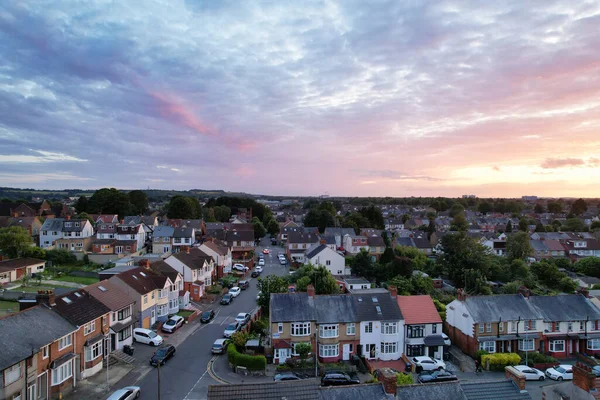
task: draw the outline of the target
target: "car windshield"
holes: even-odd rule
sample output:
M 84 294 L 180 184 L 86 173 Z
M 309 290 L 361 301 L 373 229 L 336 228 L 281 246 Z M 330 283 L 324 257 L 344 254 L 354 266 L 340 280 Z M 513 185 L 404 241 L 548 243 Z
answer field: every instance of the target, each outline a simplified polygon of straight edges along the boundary
M 164 324 L 167 325 L 175 325 L 176 322 L 173 320 L 169 320 Z
M 216 343 L 214 345 L 213 343 L 213 348 L 221 348 L 222 346 L 222 344 Z
M 150 338 L 154 338 L 158 336 L 155 332 L 152 331 L 148 333 L 148 335 Z
M 563 373 L 567 372 L 566 371 L 565 369 L 559 366 L 555 368 L 556 371 L 562 374 Z
M 235 324 L 231 324 L 227 326 L 226 330 L 234 330 L 236 329 L 236 325 Z
M 210 317 L 211 314 L 208 310 L 207 312 L 203 312 L 202 317 Z
M 226 294 L 222 297 L 225 299 L 228 299 L 231 295 L 230 294 Z
M 165 356 L 167 354 L 168 350 L 167 348 L 162 348 L 164 349 L 160 349 L 156 351 L 156 355 L 160 357 L 163 356 Z

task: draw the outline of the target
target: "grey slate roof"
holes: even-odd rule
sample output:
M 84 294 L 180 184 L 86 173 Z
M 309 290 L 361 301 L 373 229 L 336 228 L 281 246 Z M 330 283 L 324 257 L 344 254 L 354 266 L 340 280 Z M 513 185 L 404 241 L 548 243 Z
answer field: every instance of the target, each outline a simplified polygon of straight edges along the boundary
M 398 386 L 396 394 L 398 399 L 403 400 L 467 400 L 467 398 L 463 392 L 459 382 L 443 382 L 445 383 L 431 384 L 422 384 L 403 386 Z
M 467 400 L 532 400 L 531 396 L 527 391 L 521 392 L 512 380 L 497 380 L 493 381 L 464 382 L 460 384 Z
M 125 216 L 124 219 L 123 224 L 126 225 L 137 225 L 141 223 L 142 223 L 142 217 L 140 216 Z
M 51 218 L 45 220 L 40 230 L 44 231 L 62 231 L 63 221 L 64 223 L 64 218 Z
M 111 309 L 85 291 L 78 289 L 60 296 L 57 296 L 55 300 L 56 304 L 51 306 L 55 311 L 75 325 L 81 326 L 94 320 L 105 314 L 109 313 Z M 68 299 L 68 303 L 63 299 Z
M 327 248 L 327 246 L 322 244 L 320 245 L 315 247 L 311 249 L 306 253 L 306 257 L 310 259 L 311 258 L 312 258 L 318 254 L 326 248 Z
M 225 385 L 211 385 L 208 389 L 208 400 L 280 400 L 284 399 L 289 400 L 319 400 L 319 381 L 316 379 L 306 379 L 308 380 L 289 381 L 274 383 L 233 384 Z
M 342 387 L 321 387 L 319 390 L 319 396 L 320 400 L 354 400 L 358 399 L 369 400 L 391 400 L 395 397 L 386 394 L 381 383 L 374 384 L 353 385 Z
M 292 294 L 284 293 L 282 294 L 271 294 L 270 303 L 271 322 L 289 322 L 312 321 L 316 321 L 316 314 L 312 305 L 309 301 L 308 293 L 298 293 Z
M 353 228 L 344 228 L 326 227 L 324 233 L 325 235 L 329 235 L 338 236 L 342 237 L 347 234 L 353 236 L 351 235 L 355 235 L 355 232 Z
M 585 321 L 588 316 L 590 320 L 596 320 L 600 319 L 600 311 L 589 299 L 579 293 L 578 295 L 537 296 L 530 296 L 529 301 L 539 312 L 545 321 Z
M 194 235 L 194 228 L 188 227 L 184 227 L 186 228 L 175 228 L 174 230 L 173 237 L 178 238 L 186 238 L 193 237 Z
M 356 314 L 356 308 L 354 304 L 354 300 L 352 296 L 344 295 L 321 295 L 315 297 L 314 302 L 315 310 L 316 308 L 317 323 L 321 324 L 326 323 L 337 323 L 354 322 L 358 321 Z
M 350 295 L 354 298 L 354 302 L 356 309 L 356 313 L 357 321 L 391 321 L 403 319 L 402 314 L 398 305 L 396 298 L 392 298 L 389 292 L 383 293 L 372 293 L 367 295 L 361 294 L 354 294 Z M 381 314 L 377 309 L 378 306 L 381 311 Z
M 0 319 L 0 342 L 4 344 L 0 353 L 0 371 L 5 369 L 30 356 L 32 351 L 38 352 L 41 347 L 45 346 L 66 335 L 78 329 L 58 314 L 44 306 L 40 305 L 12 315 Z
M 509 295 L 475 296 L 466 298 L 465 302 L 466 306 L 474 321 L 479 322 L 492 322 L 497 321 L 501 317 L 504 321 L 518 320 L 519 316 L 523 320 L 531 320 L 539 318 L 539 312 L 520 294 L 513 294 Z
M 156 228 L 155 226 L 153 233 L 153 237 L 173 237 L 174 232 L 174 228 L 169 226 L 157 226 Z

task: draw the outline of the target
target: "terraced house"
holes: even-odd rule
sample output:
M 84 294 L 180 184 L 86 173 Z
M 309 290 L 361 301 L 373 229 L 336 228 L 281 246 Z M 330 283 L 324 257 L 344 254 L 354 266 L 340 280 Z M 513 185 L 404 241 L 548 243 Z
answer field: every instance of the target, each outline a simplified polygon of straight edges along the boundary
M 61 249 L 65 249 L 71 251 L 88 251 L 91 247 L 92 237 L 94 233 L 91 223 L 86 219 L 77 219 L 71 220 L 69 216 L 68 218 L 52 218 L 46 220 L 40 229 L 40 247 L 45 248 L 55 247 Z

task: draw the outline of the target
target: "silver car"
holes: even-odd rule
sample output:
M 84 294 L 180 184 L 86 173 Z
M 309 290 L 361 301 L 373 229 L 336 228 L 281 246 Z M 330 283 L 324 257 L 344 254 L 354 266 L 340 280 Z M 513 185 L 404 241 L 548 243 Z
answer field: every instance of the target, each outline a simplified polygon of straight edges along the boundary
M 141 388 L 137 386 L 129 386 L 118 390 L 111 394 L 111 396 L 106 400 L 130 400 L 139 398 L 141 393 Z

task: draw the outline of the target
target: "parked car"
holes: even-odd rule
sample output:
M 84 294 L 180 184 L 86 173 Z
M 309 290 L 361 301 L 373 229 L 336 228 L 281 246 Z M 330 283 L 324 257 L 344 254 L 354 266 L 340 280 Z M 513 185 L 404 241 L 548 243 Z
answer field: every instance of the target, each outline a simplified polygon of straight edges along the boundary
M 266 248 L 264 249 L 263 249 L 262 253 L 265 254 L 270 254 L 270 250 Z
M 256 270 L 259 274 L 260 273 L 264 270 L 263 269 L 260 265 L 255 267 L 255 272 Z
M 433 371 L 424 371 L 419 374 L 418 378 L 419 382 L 424 383 L 431 383 L 451 381 L 458 380 L 457 376 L 449 371 L 443 370 L 437 370 Z
M 251 273 L 251 277 L 254 278 L 258 277 L 260 274 L 260 272 L 259 272 L 256 270 Z
M 600 365 L 597 365 L 592 367 L 592 372 L 596 377 L 600 377 Z
M 242 290 L 244 290 L 248 288 L 249 286 L 249 282 L 247 280 L 243 280 L 238 282 L 238 287 Z
M 572 365 L 564 365 L 560 365 L 552 368 L 548 368 L 545 372 L 546 377 L 555 380 L 559 381 L 566 380 L 573 380 Z
M 438 370 L 442 369 L 446 369 L 446 365 L 445 365 L 444 361 L 430 357 L 426 356 L 419 356 L 412 359 L 416 367 L 417 372 L 426 371 Z
M 238 324 L 242 326 L 246 324 L 250 321 L 251 317 L 251 315 L 247 313 L 239 313 L 236 317 L 235 321 L 239 323 Z
M 351 375 L 344 372 L 334 371 L 329 372 L 325 373 L 321 380 L 321 386 L 332 386 L 347 385 L 360 384 L 360 380 L 355 374 Z
M 149 361 L 152 366 L 164 365 L 166 362 L 168 360 L 175 355 L 176 350 L 173 345 L 166 345 L 156 351 Z
M 133 341 L 145 344 L 148 344 L 152 346 L 157 346 L 161 345 L 163 341 L 162 337 L 151 330 L 143 328 L 135 328 L 133 331 Z
M 450 338 L 444 333 L 441 334 L 441 335 L 444 340 L 444 345 L 446 346 L 450 346 L 451 344 Z
M 215 316 L 215 312 L 212 310 L 206 310 L 208 311 L 204 311 L 201 315 L 201 322 L 203 323 L 207 323 L 211 321 Z
M 284 258 L 280 258 L 279 260 L 281 265 L 285 265 L 287 264 L 287 260 Z
M 513 367 L 525 375 L 526 380 L 530 380 L 543 381 L 545 378 L 545 373 L 540 370 L 524 365 L 518 365 Z
M 249 270 L 249 267 L 245 266 L 241 264 L 234 264 L 232 267 L 232 269 L 239 271 L 245 272 Z
M 162 329 L 164 332 L 173 333 L 173 332 L 184 324 L 185 320 L 182 316 L 174 315 L 162 325 Z
M 240 287 L 236 286 L 232 287 L 234 288 L 229 289 L 228 294 L 232 295 L 234 298 L 238 296 L 241 292 L 241 291 Z
M 262 259 L 259 259 L 258 265 L 260 266 L 264 266 L 265 265 L 265 261 L 264 258 L 260 258 Z
M 228 305 L 232 302 L 234 297 L 229 293 L 228 293 L 224 295 L 223 296 L 221 299 L 220 304 L 224 305 Z
M 229 324 L 225 329 L 223 335 L 225 338 L 229 338 L 235 333 L 239 331 L 240 325 L 236 322 Z
M 137 386 L 129 386 L 119 389 L 112 393 L 110 397 L 106 400 L 130 400 L 139 398 L 141 393 L 141 388 Z
M 230 341 L 229 339 L 224 339 L 220 338 L 222 339 L 217 339 L 212 346 L 211 351 L 214 354 L 222 354 L 225 352 Z
M 275 238 L 271 238 L 271 244 L 273 245 L 277 245 L 277 239 Z
M 306 379 L 308 376 L 304 374 L 297 373 L 291 372 L 283 372 L 285 373 L 276 374 L 273 378 L 274 381 L 277 382 L 285 381 L 296 380 Z

